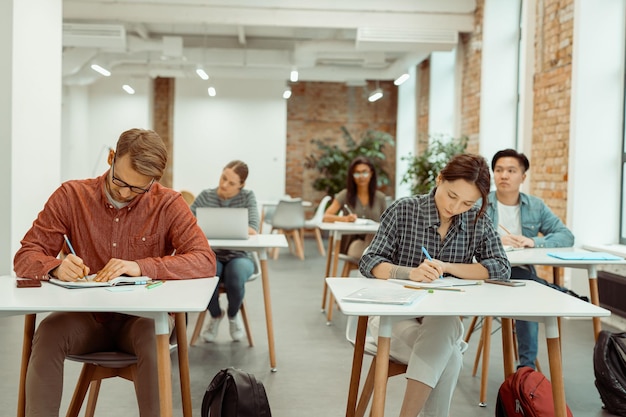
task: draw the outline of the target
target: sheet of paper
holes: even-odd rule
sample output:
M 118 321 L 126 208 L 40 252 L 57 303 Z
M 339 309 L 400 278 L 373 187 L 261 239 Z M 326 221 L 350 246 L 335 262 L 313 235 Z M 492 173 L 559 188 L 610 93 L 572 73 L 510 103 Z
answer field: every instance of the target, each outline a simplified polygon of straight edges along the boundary
M 482 280 L 474 280 L 462 279 L 454 277 L 445 277 L 431 282 L 418 282 L 409 280 L 389 279 L 388 281 L 398 284 L 416 287 L 430 288 L 443 287 L 467 286 L 474 285 L 478 285 L 482 284 Z

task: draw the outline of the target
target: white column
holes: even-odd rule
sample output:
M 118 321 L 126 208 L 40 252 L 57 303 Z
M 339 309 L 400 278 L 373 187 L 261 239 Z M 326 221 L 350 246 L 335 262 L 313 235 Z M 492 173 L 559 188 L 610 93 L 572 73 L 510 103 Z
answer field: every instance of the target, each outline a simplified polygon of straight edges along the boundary
M 429 136 L 435 136 L 442 135 L 450 138 L 454 133 L 455 129 L 454 125 L 455 121 L 455 107 L 456 50 L 448 52 L 432 52 L 430 60 L 430 81 L 429 104 Z
M 480 127 L 479 149 L 482 155 L 489 161 L 498 150 L 506 148 L 516 148 L 518 92 L 520 5 L 520 0 L 503 1 L 497 0 L 485 0 L 483 31 L 482 66 L 481 74 Z
M 7 62 L 0 70 L 0 124 L 2 143 L 6 151 L 1 153 L 2 185 L 3 195 L 10 198 L 0 203 L 0 274 L 12 274 L 12 259 L 21 239 L 30 226 L 52 191 L 59 185 L 60 173 L 61 107 L 62 0 L 4 0 L 0 6 L 0 26 L 3 33 L 0 37 L 0 49 Z
M 401 159 L 410 155 L 415 155 L 415 146 L 417 138 L 417 88 L 418 84 L 416 67 L 411 67 L 408 71 L 410 78 L 398 87 L 397 119 L 396 134 L 396 174 L 395 195 L 396 199 L 402 197 L 411 195 L 410 184 L 401 184 L 402 178 L 408 170 L 408 162 Z

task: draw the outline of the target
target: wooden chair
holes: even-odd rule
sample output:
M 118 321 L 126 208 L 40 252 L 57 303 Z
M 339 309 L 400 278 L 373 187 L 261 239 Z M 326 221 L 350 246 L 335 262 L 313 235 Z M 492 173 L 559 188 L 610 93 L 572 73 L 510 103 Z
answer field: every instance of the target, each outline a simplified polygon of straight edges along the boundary
M 180 192 L 184 199 L 187 203 L 189 206 L 194 202 L 195 198 L 194 194 L 190 192 L 185 190 L 181 190 Z
M 84 363 L 67 413 L 67 417 L 77 417 L 84 401 L 87 391 L 89 391 L 89 396 L 86 407 L 85 417 L 93 417 L 102 380 L 108 378 L 117 377 L 121 377 L 134 383 L 136 388 L 137 357 L 123 352 L 98 352 L 82 355 L 68 355 L 66 359 L 77 362 Z
M 305 226 L 304 213 L 304 209 L 300 198 L 288 200 L 281 200 L 278 204 L 271 220 L 271 233 L 276 232 L 283 233 L 287 239 L 290 251 L 302 260 L 304 260 L 304 252 L 302 243 L 301 232 Z M 277 248 L 273 251 L 273 259 L 277 259 L 279 252 Z
M 205 310 L 199 313 L 189 344 L 192 347 L 196 342 L 200 334 L 208 311 Z M 245 305 L 245 299 L 241 303 L 240 311 L 250 348 L 254 346 L 252 335 Z M 255 269 L 253 273 L 246 282 L 246 284 L 257 279 L 261 276 L 261 270 L 260 261 L 257 252 L 251 252 L 254 259 Z M 220 295 L 225 293 L 225 288 L 220 283 L 218 290 Z
M 351 409 L 354 410 L 354 417 L 363 417 L 366 411 L 372 396 L 374 387 L 374 380 L 376 365 L 376 345 L 371 336 L 366 334 L 365 345 L 362 352 L 355 349 L 355 360 L 353 364 L 356 367 L 352 369 L 352 377 L 350 383 L 348 401 L 348 409 L 345 415 L 351 415 Z M 346 339 L 354 346 L 357 336 L 359 332 L 367 332 L 367 318 L 361 318 L 354 316 L 348 316 L 346 331 Z M 374 356 L 360 394 L 358 393 L 362 361 L 362 357 L 363 353 Z M 390 358 L 388 368 L 388 378 L 406 373 L 407 365 Z
M 339 260 L 342 260 L 344 263 L 340 277 L 349 277 L 351 272 L 358 269 L 360 258 L 353 257 L 345 254 L 339 253 Z M 330 297 L 328 305 L 327 318 L 327 325 L 330 325 L 332 318 L 335 303 L 332 293 L 328 296 Z M 325 306 L 325 299 L 324 298 L 323 303 L 322 308 L 326 307 Z M 324 297 L 326 297 L 326 292 L 324 292 Z
M 327 195 L 321 200 L 317 209 L 313 217 L 304 221 L 304 229 L 302 235 L 302 243 L 304 246 L 304 231 L 310 230 L 314 231 L 317 242 L 319 253 L 323 256 L 327 255 L 326 254 L 322 237 L 320 229 L 317 227 L 322 221 L 326 207 L 331 199 L 331 196 Z

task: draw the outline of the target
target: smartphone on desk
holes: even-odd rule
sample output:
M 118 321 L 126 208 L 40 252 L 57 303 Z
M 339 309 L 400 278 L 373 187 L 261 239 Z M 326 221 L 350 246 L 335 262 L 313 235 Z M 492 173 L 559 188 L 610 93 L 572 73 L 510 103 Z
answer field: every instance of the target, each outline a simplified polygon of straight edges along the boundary
M 16 286 L 19 288 L 24 288 L 41 287 L 41 284 L 42 285 L 40 280 L 30 279 L 16 279 Z
M 502 285 L 508 286 L 515 287 L 525 286 L 527 284 L 525 282 L 521 281 L 508 280 L 508 281 L 493 279 L 486 279 L 485 282 L 488 283 Z

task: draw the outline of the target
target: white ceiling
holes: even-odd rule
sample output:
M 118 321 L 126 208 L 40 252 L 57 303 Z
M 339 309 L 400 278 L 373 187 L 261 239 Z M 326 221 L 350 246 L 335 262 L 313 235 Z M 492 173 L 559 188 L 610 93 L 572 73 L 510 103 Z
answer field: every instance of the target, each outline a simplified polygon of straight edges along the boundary
M 63 76 L 65 84 L 90 84 L 102 76 L 91 70 L 90 65 L 95 61 L 113 73 L 131 77 L 197 77 L 195 70 L 201 65 L 212 78 L 288 79 L 292 68 L 298 68 L 300 81 L 325 81 L 361 84 L 366 80 L 391 80 L 423 60 L 433 51 L 449 51 L 455 47 L 459 33 L 473 31 L 475 0 L 467 0 L 160 0 L 63 0 Z

